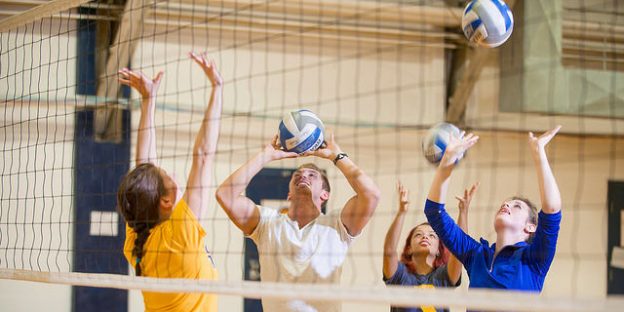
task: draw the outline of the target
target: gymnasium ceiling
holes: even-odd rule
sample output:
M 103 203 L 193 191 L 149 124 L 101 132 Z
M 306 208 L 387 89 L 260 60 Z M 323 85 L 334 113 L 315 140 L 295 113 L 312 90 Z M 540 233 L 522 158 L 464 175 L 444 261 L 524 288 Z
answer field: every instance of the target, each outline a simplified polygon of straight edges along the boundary
M 466 1 L 460 0 L 378 0 L 374 1 L 318 0 L 261 1 L 257 0 L 176 0 L 172 1 L 159 1 L 154 8 L 152 16 L 145 19 L 144 24 L 159 27 L 167 27 L 161 22 L 174 23 L 185 23 L 194 27 L 227 27 L 236 30 L 242 27 L 249 32 L 271 30 L 277 32 L 290 28 L 295 31 L 303 27 L 311 27 L 322 35 L 355 38 L 360 42 L 384 40 L 388 42 L 399 41 L 417 45 L 440 45 L 449 50 L 466 47 L 466 41 L 460 31 L 461 12 Z M 624 3 L 620 0 L 554 0 L 562 3 L 561 18 L 561 30 L 549 29 L 557 45 L 556 59 L 564 68 L 579 71 L 583 76 L 586 70 L 601 72 L 624 72 Z M 579 108 L 558 107 L 541 109 L 533 107 L 531 111 L 568 114 L 590 114 L 602 110 L 598 115 L 609 114 L 615 97 L 618 107 L 623 101 L 619 100 L 620 94 L 595 82 L 595 98 Z M 118 20 L 124 8 L 121 0 L 102 0 L 98 3 L 92 2 L 82 6 L 93 9 L 89 14 L 64 13 L 54 14 L 54 18 Z M 0 22 L 5 18 L 17 15 L 48 2 L 44 0 L 0 0 Z M 203 12 L 207 15 L 220 16 L 223 21 L 218 25 L 207 25 L 205 16 L 196 12 Z M 553 0 L 533 0 L 523 5 L 548 6 Z M 224 9 L 238 14 L 222 14 Z M 585 84 L 584 80 L 579 78 L 579 83 Z M 323 23 L 325 19 L 332 22 Z
M 370 36 L 376 38 L 397 38 L 397 34 L 415 43 L 429 44 L 434 39 L 445 38 L 445 48 L 455 48 L 466 43 L 459 29 L 461 12 L 466 0 L 378 0 L 374 1 L 316 0 L 267 1 L 249 0 L 213 0 L 209 1 L 195 0 L 175 0 L 173 1 L 159 1 L 155 8 L 153 17 L 145 20 L 145 24 L 158 24 L 159 19 L 181 22 L 196 20 L 201 16 L 195 12 L 212 12 L 201 3 L 210 3 L 213 10 L 238 9 L 253 3 L 254 7 L 237 17 L 232 23 L 249 23 L 250 28 L 261 17 L 264 22 L 273 15 L 276 22 L 283 23 L 289 19 L 305 26 L 306 16 L 311 17 L 313 22 L 318 23 L 320 14 L 327 15 L 329 19 L 339 17 L 341 14 L 352 18 L 343 18 L 339 23 L 340 28 L 350 26 L 349 21 L 355 21 L 360 29 L 370 28 L 363 32 L 354 32 L 358 36 Z M 581 66 L 598 69 L 613 69 L 621 71 L 624 66 L 624 2 L 616 0 L 564 0 L 562 13 L 562 62 L 568 66 Z M 111 20 L 118 20 L 123 10 L 123 0 L 101 0 L 82 6 L 97 9 L 92 14 L 83 14 L 81 18 Z M 5 18 L 20 14 L 39 5 L 53 1 L 39 0 L 0 0 L 0 21 Z M 354 19 L 351 13 L 365 12 L 381 6 L 392 7 L 394 3 L 399 10 L 383 9 L 389 13 L 378 19 L 378 25 L 367 24 L 365 19 Z M 80 18 L 78 14 L 54 14 L 57 18 L 61 17 L 75 19 Z M 389 18 L 392 13 L 400 14 L 400 20 Z M 323 4 L 322 12 L 318 12 L 319 2 Z M 285 14 L 287 7 L 291 7 L 292 12 Z M 332 12 L 332 7 L 339 7 L 338 12 Z M 543 1 L 533 1 L 532 4 L 539 5 Z M 265 24 L 257 23 L 259 27 L 265 28 Z M 316 7 L 316 12 L 309 11 Z M 442 26 L 433 28 L 428 26 Z

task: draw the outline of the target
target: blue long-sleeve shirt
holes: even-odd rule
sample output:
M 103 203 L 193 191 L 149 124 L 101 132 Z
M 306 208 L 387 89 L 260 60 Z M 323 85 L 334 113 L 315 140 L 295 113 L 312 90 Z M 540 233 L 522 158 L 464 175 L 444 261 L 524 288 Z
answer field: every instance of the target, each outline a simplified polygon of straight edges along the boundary
M 561 211 L 550 215 L 540 211 L 535 235 L 531 243 L 522 242 L 503 248 L 494 259 L 495 244 L 490 245 L 487 241 L 482 238 L 478 242 L 461 230 L 445 210 L 443 204 L 427 200 L 425 206 L 425 213 L 429 223 L 449 250 L 463 263 L 469 276 L 471 288 L 490 288 L 535 291 L 541 291 L 547 273 L 554 258 L 561 219 Z

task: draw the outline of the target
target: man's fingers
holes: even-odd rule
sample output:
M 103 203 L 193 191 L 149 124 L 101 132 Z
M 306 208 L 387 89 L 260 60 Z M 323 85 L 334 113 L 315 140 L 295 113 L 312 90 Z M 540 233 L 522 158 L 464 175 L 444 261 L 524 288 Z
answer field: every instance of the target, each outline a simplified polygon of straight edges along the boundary
M 274 147 L 279 146 L 278 144 L 279 140 L 279 138 L 278 134 L 275 134 L 271 141 L 271 145 Z

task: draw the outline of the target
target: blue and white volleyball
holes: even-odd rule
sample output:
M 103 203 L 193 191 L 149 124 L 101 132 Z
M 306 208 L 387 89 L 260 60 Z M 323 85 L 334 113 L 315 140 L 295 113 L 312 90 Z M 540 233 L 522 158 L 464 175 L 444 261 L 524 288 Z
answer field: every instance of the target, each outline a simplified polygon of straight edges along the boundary
M 430 162 L 434 164 L 439 163 L 443 156 L 451 136 L 459 137 L 461 133 L 459 129 L 454 125 L 449 123 L 439 123 L 429 129 L 422 141 L 422 147 L 425 158 Z M 463 155 L 458 158 L 461 159 Z
M 510 37 L 513 30 L 514 21 L 512 12 L 504 1 L 500 0 L 472 0 L 467 4 L 462 17 L 462 28 L 465 35 L 470 42 L 476 45 L 493 48 L 501 45 Z
M 322 144 L 324 140 L 324 126 L 321 120 L 312 112 L 305 109 L 290 112 L 285 115 L 279 125 L 279 138 L 281 145 L 286 151 L 293 152 L 300 154 L 318 149 Z

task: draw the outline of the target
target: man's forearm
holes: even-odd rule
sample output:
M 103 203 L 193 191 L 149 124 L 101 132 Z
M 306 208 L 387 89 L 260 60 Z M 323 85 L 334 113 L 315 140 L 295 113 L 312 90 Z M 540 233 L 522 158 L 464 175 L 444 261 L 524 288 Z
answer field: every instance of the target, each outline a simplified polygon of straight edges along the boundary
M 366 196 L 371 195 L 375 195 L 379 193 L 379 189 L 371 178 L 362 171 L 351 159 L 347 157 L 340 160 L 335 164 L 345 177 L 350 185 L 356 193 L 356 194 Z
M 252 158 L 246 163 L 229 176 L 221 185 L 219 188 L 223 190 L 228 187 L 230 195 L 237 196 L 242 193 L 250 182 L 253 177 L 263 168 L 265 164 L 271 161 L 265 153 L 261 152 Z

